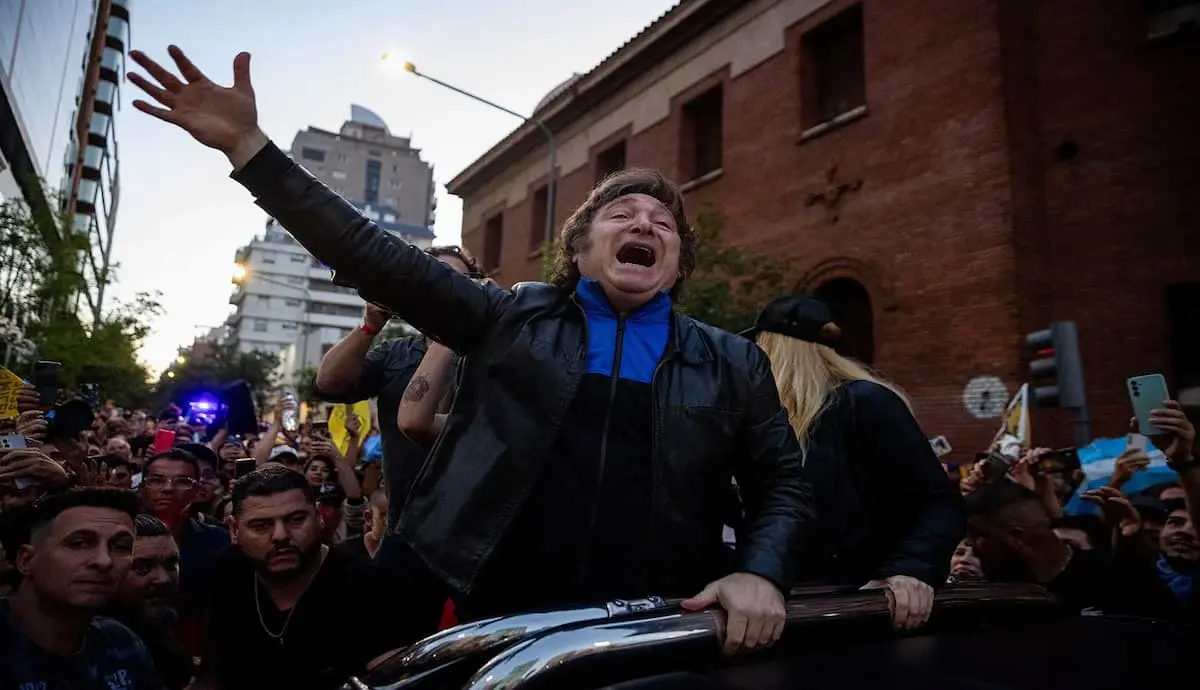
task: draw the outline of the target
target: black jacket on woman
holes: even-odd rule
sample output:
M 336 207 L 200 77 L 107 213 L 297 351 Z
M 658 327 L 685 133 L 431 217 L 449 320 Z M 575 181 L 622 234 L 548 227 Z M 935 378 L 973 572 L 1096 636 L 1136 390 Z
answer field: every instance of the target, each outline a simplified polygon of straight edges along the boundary
M 797 563 L 798 580 L 862 584 L 867 581 L 897 575 L 908 575 L 936 587 L 945 582 L 954 550 L 966 531 L 964 502 L 935 455 L 926 436 L 901 398 L 885 387 L 869 381 L 855 381 L 839 386 L 811 429 L 805 474 L 813 486 L 818 520 Z

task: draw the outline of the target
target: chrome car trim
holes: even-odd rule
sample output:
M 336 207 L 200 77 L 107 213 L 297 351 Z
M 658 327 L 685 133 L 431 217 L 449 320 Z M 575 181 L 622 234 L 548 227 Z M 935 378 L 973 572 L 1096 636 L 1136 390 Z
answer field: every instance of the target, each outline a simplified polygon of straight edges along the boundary
M 588 667 L 602 662 L 608 668 L 645 657 L 647 652 L 669 656 L 698 644 L 710 647 L 713 654 L 723 619 L 719 611 L 708 610 L 696 613 L 678 612 L 551 631 L 509 647 L 485 664 L 464 687 L 470 690 L 514 690 L 536 682 L 539 686 L 555 677 L 587 672 Z M 882 590 L 847 592 L 816 597 L 804 597 L 787 601 L 787 630 L 818 626 L 831 619 L 884 622 L 890 620 L 888 600 Z M 944 615 L 953 609 L 999 608 L 1057 608 L 1056 600 L 1039 587 L 1021 585 L 947 588 L 936 596 L 934 610 Z

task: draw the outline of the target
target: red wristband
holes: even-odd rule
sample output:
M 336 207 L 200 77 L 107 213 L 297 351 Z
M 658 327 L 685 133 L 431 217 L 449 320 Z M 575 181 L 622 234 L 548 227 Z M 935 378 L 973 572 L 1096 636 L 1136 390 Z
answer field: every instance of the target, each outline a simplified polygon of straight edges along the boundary
M 358 327 L 358 329 L 369 336 L 374 336 L 381 332 L 379 330 L 374 330 L 369 327 L 365 322 Z

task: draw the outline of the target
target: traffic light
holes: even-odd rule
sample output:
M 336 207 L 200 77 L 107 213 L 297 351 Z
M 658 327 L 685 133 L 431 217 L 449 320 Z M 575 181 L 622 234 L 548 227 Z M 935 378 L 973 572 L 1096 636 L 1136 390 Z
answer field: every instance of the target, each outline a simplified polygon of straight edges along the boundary
M 1026 343 L 1034 355 L 1029 367 L 1032 397 L 1035 404 L 1043 406 L 1057 406 L 1071 408 L 1086 408 L 1086 393 L 1076 327 L 1074 321 L 1053 322 L 1048 329 L 1034 332 L 1026 335 Z

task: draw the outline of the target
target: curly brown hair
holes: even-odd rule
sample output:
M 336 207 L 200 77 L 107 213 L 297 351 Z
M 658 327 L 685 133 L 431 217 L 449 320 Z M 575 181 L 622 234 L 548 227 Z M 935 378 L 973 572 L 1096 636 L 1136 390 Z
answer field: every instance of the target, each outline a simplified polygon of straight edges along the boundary
M 660 201 L 673 216 L 680 240 L 679 275 L 669 294 L 673 300 L 677 297 L 685 280 L 695 268 L 695 233 L 685 214 L 683 197 L 677 186 L 657 171 L 649 169 L 626 169 L 609 175 L 592 189 L 588 197 L 571 215 L 563 225 L 557 245 L 557 250 L 549 281 L 552 285 L 567 290 L 574 290 L 581 276 L 574 258 L 587 248 L 592 221 L 599 210 L 620 197 L 632 194 L 644 194 Z

